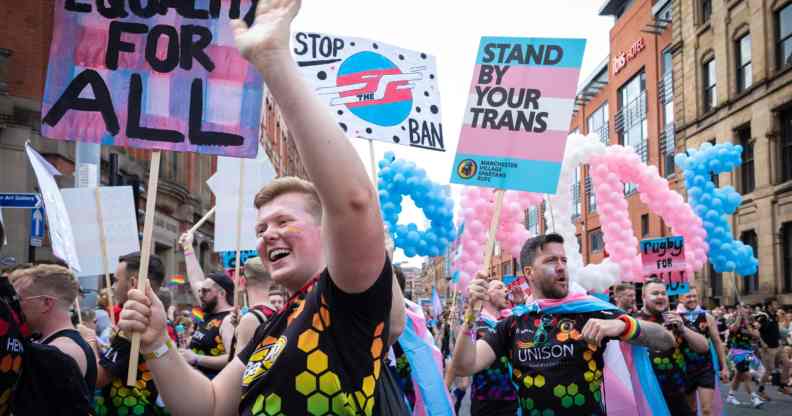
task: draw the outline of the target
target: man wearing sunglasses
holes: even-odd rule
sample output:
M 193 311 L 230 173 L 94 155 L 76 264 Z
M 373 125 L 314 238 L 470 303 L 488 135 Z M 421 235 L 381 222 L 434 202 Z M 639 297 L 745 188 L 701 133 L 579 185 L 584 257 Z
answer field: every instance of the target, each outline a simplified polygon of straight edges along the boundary
M 79 284 L 73 273 L 66 268 L 58 265 L 43 264 L 17 270 L 10 275 L 11 282 L 20 297 L 20 304 L 30 330 L 41 335 L 41 343 L 53 346 L 76 361 L 91 393 L 96 389 L 97 365 L 95 353 L 89 344 L 72 325 L 70 309 L 79 292 Z

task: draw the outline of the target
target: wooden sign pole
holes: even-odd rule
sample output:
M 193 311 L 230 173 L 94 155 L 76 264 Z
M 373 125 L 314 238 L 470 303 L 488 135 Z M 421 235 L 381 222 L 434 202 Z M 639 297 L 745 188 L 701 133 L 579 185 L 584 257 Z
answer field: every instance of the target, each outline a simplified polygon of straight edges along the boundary
M 505 191 L 502 189 L 496 189 L 495 194 L 496 201 L 492 219 L 489 228 L 483 267 L 483 271 L 489 276 L 497 231 L 499 225 Z M 480 313 L 483 306 L 482 302 L 477 302 L 477 304 L 473 304 L 471 309 L 468 312 L 465 318 L 465 321 L 470 324 L 476 319 L 476 314 Z
M 243 197 L 244 177 L 244 159 L 240 159 L 240 177 L 238 197 L 238 205 L 236 223 L 236 256 L 235 273 L 234 277 L 235 281 L 234 290 L 234 304 L 233 319 L 234 327 L 239 322 L 240 302 L 241 284 L 242 280 L 240 277 L 241 255 L 241 230 L 243 206 L 244 201 Z
M 156 200 L 161 154 L 160 150 L 155 150 L 151 154 L 148 185 L 147 190 L 143 240 L 141 252 L 140 267 L 138 275 L 138 290 L 145 291 L 148 283 L 148 271 L 152 245 L 152 239 L 155 211 L 156 213 Z M 128 372 L 127 385 L 131 387 L 136 386 L 138 363 L 139 359 L 141 335 L 140 333 L 133 333 L 132 338 Z
M 212 207 L 196 224 L 188 230 L 189 235 L 190 234 L 194 234 L 211 216 L 215 213 L 216 207 Z
M 112 283 L 110 277 L 107 250 L 107 241 L 104 227 L 100 191 L 100 187 L 95 187 L 94 192 L 96 208 L 96 217 L 98 226 L 100 241 L 100 250 L 102 259 L 102 263 L 105 279 L 105 283 L 107 290 L 109 314 L 111 320 L 111 324 L 115 325 L 114 308 L 115 310 L 112 289 Z

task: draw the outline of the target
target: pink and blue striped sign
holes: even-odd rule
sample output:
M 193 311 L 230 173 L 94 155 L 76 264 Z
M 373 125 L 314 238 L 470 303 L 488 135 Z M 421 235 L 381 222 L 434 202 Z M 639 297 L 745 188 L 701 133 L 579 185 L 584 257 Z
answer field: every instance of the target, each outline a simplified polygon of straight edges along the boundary
M 140 2 L 107 2 L 55 0 L 54 25 L 45 90 L 42 102 L 42 134 L 50 138 L 143 148 L 193 152 L 251 158 L 257 154 L 263 89 L 261 75 L 238 53 L 229 24 L 230 19 L 241 18 L 249 22 L 253 20 L 255 3 L 250 0 L 212 0 L 173 2 L 156 1 Z
M 551 194 L 556 193 L 586 40 L 584 39 L 483 37 L 480 43 L 467 107 L 453 168 L 451 183 Z

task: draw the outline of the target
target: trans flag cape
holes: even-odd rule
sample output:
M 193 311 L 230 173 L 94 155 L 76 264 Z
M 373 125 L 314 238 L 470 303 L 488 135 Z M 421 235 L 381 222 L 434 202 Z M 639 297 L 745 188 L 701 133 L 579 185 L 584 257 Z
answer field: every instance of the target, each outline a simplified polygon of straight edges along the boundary
M 435 345 L 431 334 L 427 329 L 426 323 L 420 306 L 406 299 L 406 326 L 398 341 L 409 363 L 413 380 L 414 390 L 416 394 L 415 408 L 413 410 L 413 416 L 443 416 L 454 415 L 454 411 L 448 391 L 445 386 L 443 375 L 443 360 L 441 352 Z
M 669 416 L 670 414 L 652 367 L 648 351 L 645 347 L 633 345 L 625 342 L 610 341 L 604 351 L 604 373 L 603 388 L 608 416 Z M 556 300 L 546 299 L 537 300 L 525 307 L 524 312 L 541 312 L 551 314 L 573 314 L 606 311 L 620 311 L 616 306 L 592 296 L 580 293 L 572 293 L 565 298 Z

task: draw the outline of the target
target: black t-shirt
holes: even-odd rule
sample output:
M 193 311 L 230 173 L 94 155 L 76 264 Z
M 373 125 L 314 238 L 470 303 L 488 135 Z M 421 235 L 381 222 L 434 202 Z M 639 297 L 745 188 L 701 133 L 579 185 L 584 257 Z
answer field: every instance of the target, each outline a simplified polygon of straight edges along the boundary
M 683 351 L 685 357 L 688 375 L 693 376 L 701 375 L 714 370 L 712 363 L 711 355 L 709 351 L 705 353 L 699 353 L 686 344 Z M 706 337 L 709 342 L 710 336 L 709 325 L 707 319 L 707 313 L 701 310 L 681 314 L 685 325 L 692 330 Z
M 756 341 L 749 331 L 748 325 L 751 324 L 743 318 L 740 322 L 740 324 L 736 331 L 729 330 L 728 343 L 728 347 L 731 349 L 737 349 L 751 351 L 755 350 Z
M 21 319 L 18 298 L 7 278 L 3 277 L 0 280 L 0 362 L 7 364 L 7 368 L 0 372 L 0 415 L 4 416 L 10 414 L 10 408 L 12 392 L 20 376 L 22 369 L 24 352 L 23 335 L 29 334 Z
M 614 311 L 591 312 L 593 313 L 563 314 L 526 313 L 512 316 L 498 322 L 495 332 L 483 338 L 495 352 L 496 360 L 507 357 L 512 366 L 512 379 L 517 387 L 518 400 L 524 414 L 533 415 L 551 414 L 555 416 L 574 415 L 606 415 L 601 389 L 604 362 L 603 357 L 605 341 L 602 348 L 583 341 L 582 330 L 589 319 L 615 319 L 623 313 Z
M 248 346 L 238 356 L 246 366 L 242 382 L 242 396 L 239 412 L 242 416 L 281 414 L 290 415 L 359 415 L 371 415 L 373 411 L 375 387 L 382 368 L 382 356 L 386 353 L 392 295 L 392 274 L 390 261 L 386 260 L 383 269 L 373 286 L 361 294 L 347 294 L 335 285 L 326 269 L 303 290 L 298 293 L 290 304 L 266 326 L 260 326 Z
M 204 320 L 199 324 L 193 334 L 188 348 L 198 355 L 209 356 L 219 356 L 225 354 L 226 352 L 220 330 L 224 318 L 232 312 L 230 311 L 225 311 L 206 315 Z M 209 377 L 216 375 L 220 371 L 199 366 L 198 369 Z
M 505 415 L 515 415 L 518 408 L 517 395 L 511 380 L 509 359 L 505 355 L 498 357 L 490 367 L 474 375 L 472 380 L 471 401 L 471 415 L 475 416 L 484 415 L 488 416 Z M 496 332 L 497 320 L 487 316 L 483 312 L 476 322 L 476 339 L 483 339 Z
M 686 385 L 687 367 L 683 351 L 689 347 L 686 341 L 680 335 L 675 335 L 677 346 L 671 349 L 665 351 L 649 350 L 651 360 L 654 371 L 667 402 L 674 400 L 678 400 L 679 395 L 685 395 Z M 636 313 L 635 317 L 639 319 L 663 325 L 664 319 L 662 315 L 648 313 L 642 309 Z
M 109 372 L 112 377 L 110 383 L 102 389 L 101 394 L 97 397 L 95 406 L 98 416 L 132 415 L 141 416 L 160 416 L 169 414 L 160 398 L 152 375 L 147 366 L 144 357 L 140 354 L 137 376 L 137 382 L 135 387 L 130 387 L 126 385 L 131 347 L 130 341 L 117 334 L 112 338 L 110 348 L 101 356 L 99 364 Z
M 779 348 L 781 338 L 779 325 L 776 317 L 768 313 L 762 313 L 756 318 L 761 325 L 759 329 L 761 338 L 768 348 Z

